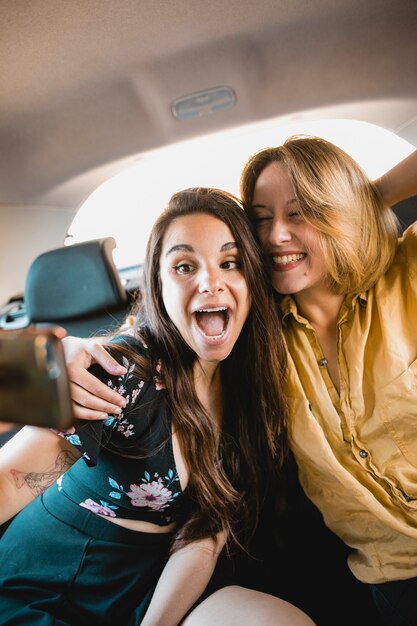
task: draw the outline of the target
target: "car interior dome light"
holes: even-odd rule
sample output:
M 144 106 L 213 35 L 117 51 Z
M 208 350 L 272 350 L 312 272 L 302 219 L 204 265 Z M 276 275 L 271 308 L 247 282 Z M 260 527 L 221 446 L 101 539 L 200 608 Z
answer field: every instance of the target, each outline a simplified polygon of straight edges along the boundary
M 231 87 L 227 86 L 219 86 L 184 96 L 175 100 L 172 105 L 172 112 L 175 118 L 182 120 L 190 119 L 195 117 L 209 114 L 232 107 L 236 104 L 237 98 L 235 93 Z

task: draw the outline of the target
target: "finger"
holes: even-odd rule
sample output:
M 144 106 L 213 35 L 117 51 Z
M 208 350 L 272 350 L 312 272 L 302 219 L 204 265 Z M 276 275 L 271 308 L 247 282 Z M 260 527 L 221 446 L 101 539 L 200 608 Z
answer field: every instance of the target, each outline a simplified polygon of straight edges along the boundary
M 92 409 L 88 409 L 77 404 L 73 402 L 73 412 L 74 418 L 87 421 L 96 421 L 106 419 L 109 415 L 100 411 L 96 411 Z
M 119 413 L 126 405 L 126 401 L 122 396 L 99 381 L 93 376 L 94 380 L 94 384 L 82 386 L 70 381 L 71 398 L 80 405 L 90 409 L 114 413 Z
M 98 362 L 109 374 L 120 375 L 126 373 L 126 368 L 118 363 L 107 351 L 102 345 L 106 338 L 97 337 L 89 339 L 84 339 L 71 336 L 67 336 L 62 339 L 62 343 L 64 347 L 65 357 L 67 364 L 76 367 L 82 367 L 86 369 L 91 366 L 93 362 Z
M 107 351 L 103 346 L 95 342 L 88 345 L 87 350 L 97 363 L 101 365 L 108 373 L 116 375 L 120 375 L 126 373 L 127 369 L 123 366 L 118 363 Z
M 112 402 L 104 400 L 98 396 L 94 395 L 87 390 L 72 383 L 70 384 L 71 392 L 71 397 L 74 403 L 87 409 L 91 409 L 105 413 L 109 413 L 119 415 L 121 412 L 123 407 Z
M 60 326 L 54 326 L 53 329 L 53 333 L 61 340 L 67 336 L 67 332 L 66 329 Z
M 68 365 L 68 375 L 70 382 L 82 388 L 86 391 L 107 401 L 123 408 L 126 404 L 125 399 L 116 391 L 89 372 L 84 367 L 74 364 Z
M 85 350 L 85 346 L 87 345 L 88 339 L 84 339 L 68 335 L 62 338 L 62 344 L 64 348 L 65 356 L 65 361 L 70 362 L 75 358 L 80 359 L 79 355 L 87 356 L 87 352 Z M 89 354 L 87 358 L 90 358 Z

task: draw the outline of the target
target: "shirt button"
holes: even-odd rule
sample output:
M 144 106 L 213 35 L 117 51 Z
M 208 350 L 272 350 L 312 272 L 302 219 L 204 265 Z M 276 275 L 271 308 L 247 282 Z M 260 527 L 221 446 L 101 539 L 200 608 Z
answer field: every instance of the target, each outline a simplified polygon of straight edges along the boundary
M 325 358 L 321 358 L 323 359 L 320 359 L 318 363 L 319 363 L 319 366 L 327 366 L 328 362 L 329 361 Z
M 368 454 L 368 452 L 367 451 L 362 449 L 361 451 L 360 449 L 359 456 L 362 458 L 367 458 Z

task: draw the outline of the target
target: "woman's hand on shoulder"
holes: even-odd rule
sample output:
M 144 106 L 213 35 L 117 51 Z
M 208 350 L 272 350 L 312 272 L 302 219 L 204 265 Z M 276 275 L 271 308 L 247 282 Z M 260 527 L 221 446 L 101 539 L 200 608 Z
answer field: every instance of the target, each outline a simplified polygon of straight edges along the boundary
M 85 339 L 71 336 L 67 336 L 62 341 L 64 348 L 68 371 L 74 416 L 78 419 L 91 420 L 104 419 L 110 414 L 119 413 L 125 405 L 125 399 L 88 371 L 92 364 L 98 364 L 111 375 L 123 375 L 127 370 L 111 357 L 103 345 L 107 337 L 97 337 Z

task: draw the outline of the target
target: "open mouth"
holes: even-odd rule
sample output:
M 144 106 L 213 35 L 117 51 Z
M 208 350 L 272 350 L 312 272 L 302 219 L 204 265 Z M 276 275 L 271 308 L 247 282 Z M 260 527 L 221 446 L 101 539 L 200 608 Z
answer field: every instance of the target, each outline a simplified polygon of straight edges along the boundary
M 208 308 L 195 311 L 196 322 L 201 332 L 207 337 L 215 338 L 220 337 L 226 332 L 229 319 L 229 310 L 225 307 L 216 307 L 212 308 Z

